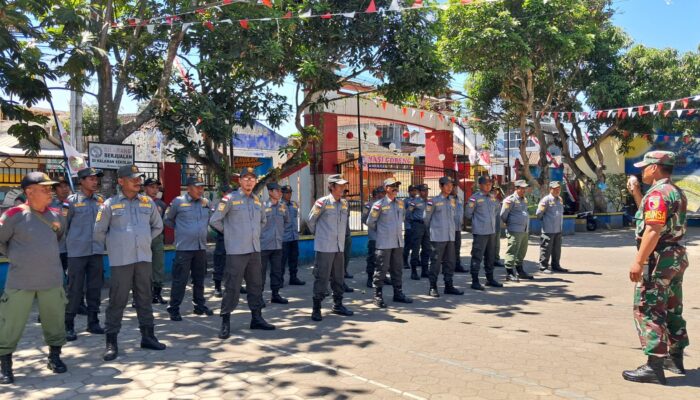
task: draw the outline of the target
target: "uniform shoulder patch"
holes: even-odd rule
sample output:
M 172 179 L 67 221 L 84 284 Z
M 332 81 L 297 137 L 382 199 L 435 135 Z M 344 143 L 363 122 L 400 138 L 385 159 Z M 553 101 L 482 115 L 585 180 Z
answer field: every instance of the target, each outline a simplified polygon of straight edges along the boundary
M 667 216 L 667 206 L 664 200 L 663 195 L 660 191 L 654 191 L 647 196 L 644 205 L 644 221 L 648 224 L 665 224 Z
M 2 215 L 6 217 L 7 218 L 9 218 L 19 213 L 23 212 L 26 208 L 21 205 L 20 206 L 16 206 L 9 209 Z
M 230 200 L 230 196 L 228 195 L 226 195 L 222 197 L 221 200 L 221 201 L 226 202 Z

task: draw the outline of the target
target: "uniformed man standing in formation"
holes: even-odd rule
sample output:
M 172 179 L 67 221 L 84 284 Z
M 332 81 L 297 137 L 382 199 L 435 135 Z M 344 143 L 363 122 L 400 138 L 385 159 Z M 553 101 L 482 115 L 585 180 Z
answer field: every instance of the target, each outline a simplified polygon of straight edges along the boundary
M 219 298 L 223 297 L 221 286 L 226 260 L 226 250 L 223 232 L 214 231 L 216 232 L 216 238 L 215 247 L 213 255 L 213 270 L 214 292 L 214 296 Z M 231 193 L 233 189 L 230 185 L 226 184 L 221 187 L 222 198 Z M 215 211 L 212 207 L 211 212 Z
M 464 267 L 461 262 L 461 238 L 462 226 L 464 215 L 464 207 L 463 203 L 458 196 L 457 185 L 454 185 L 452 192 L 450 196 L 455 200 L 457 206 L 455 214 L 455 261 L 455 267 L 454 271 L 457 272 L 464 273 L 468 272 Z
M 409 200 L 406 215 L 406 219 L 412 226 L 411 242 L 404 245 L 411 246 L 411 256 L 410 260 L 411 268 L 411 280 L 418 280 L 422 277 L 429 277 L 428 268 L 429 270 L 430 248 L 430 234 L 424 223 L 423 218 L 428 198 L 428 186 L 424 184 L 416 185 L 419 195 Z M 419 275 L 417 270 L 420 265 L 421 273 Z
M 88 318 L 87 331 L 94 334 L 104 334 L 104 330 L 100 325 L 98 317 L 101 299 L 101 291 L 104 283 L 103 272 L 104 245 L 93 241 L 93 233 L 97 215 L 104 201 L 103 197 L 97 192 L 103 172 L 94 168 L 84 168 L 77 173 L 80 180 L 80 191 L 70 196 L 67 200 L 68 207 L 66 219 L 66 243 L 68 251 L 68 303 L 65 316 L 66 339 L 73 342 L 77 337 L 74 326 L 74 318 L 85 295 L 87 299 L 87 308 Z
M 175 230 L 175 242 L 176 252 L 172 270 L 172 286 L 169 306 L 167 310 L 172 321 L 181 321 L 180 306 L 184 298 L 186 287 L 191 275 L 192 283 L 192 298 L 195 314 L 211 316 L 213 312 L 205 305 L 204 288 L 204 280 L 206 272 L 207 260 L 206 250 L 207 246 L 208 225 L 210 213 L 209 202 L 203 195 L 205 184 L 201 178 L 193 177 L 188 177 L 186 183 L 188 192 L 173 199 L 164 219 L 164 225 Z
M 484 267 L 488 286 L 497 287 L 504 286 L 494 278 L 494 267 L 496 232 L 495 227 L 495 217 L 498 206 L 497 201 L 492 197 L 490 192 L 492 185 L 491 180 L 489 176 L 479 176 L 477 181 L 480 190 L 469 198 L 465 213 L 467 218 L 472 220 L 472 228 L 473 240 L 471 254 L 471 265 L 470 270 L 472 278 L 471 288 L 475 290 L 485 290 L 479 280 L 479 272 L 482 261 L 484 261 Z
M 114 360 L 118 354 L 117 336 L 120 330 L 123 313 L 128 301 L 129 292 L 133 289 L 138 320 L 142 338 L 140 347 L 155 350 L 163 350 L 167 347 L 158 341 L 154 334 L 154 318 L 152 308 L 152 257 L 151 244 L 153 239 L 162 233 L 163 227 L 162 219 L 155 204 L 151 198 L 140 193 L 142 175 L 136 165 L 128 165 L 119 168 L 117 172 L 119 189 L 116 195 L 110 198 L 102 205 L 96 217 L 93 239 L 97 248 L 106 246 L 111 268 L 109 302 L 106 311 L 106 349 L 103 355 L 105 361 Z
M 492 195 L 498 203 L 497 210 L 495 218 L 496 218 L 495 224 L 496 230 L 496 236 L 495 257 L 494 266 L 499 267 L 504 267 L 503 263 L 500 256 L 501 234 L 501 228 L 502 222 L 500 216 L 502 209 L 502 203 L 505 197 L 501 187 L 499 186 L 493 186 L 492 189 Z
M 262 316 L 263 301 L 262 296 L 263 287 L 260 238 L 262 227 L 265 223 L 265 214 L 261 200 L 252 192 L 258 179 L 254 169 L 250 167 L 244 167 L 240 173 L 240 189 L 222 198 L 210 221 L 210 226 L 216 230 L 224 234 L 226 253 L 226 264 L 224 272 L 224 290 L 220 313 L 222 320 L 219 338 L 225 339 L 230 337 L 230 315 L 235 309 L 239 302 L 242 279 L 246 280 L 247 302 L 252 315 L 250 329 L 275 330 L 274 326 L 266 322 Z
M 427 202 L 424 214 L 424 224 L 429 231 L 431 243 L 429 282 L 429 297 L 440 297 L 437 288 L 437 281 L 442 266 L 445 285 L 444 294 L 462 295 L 463 291 L 456 289 L 453 284 L 453 279 L 455 263 L 455 252 L 454 248 L 455 240 L 455 214 L 457 210 L 456 200 L 450 197 L 454 183 L 450 177 L 440 177 L 439 182 L 441 193 Z
M 56 182 L 53 186 L 55 196 L 52 200 L 50 207 L 60 210 L 63 217 L 67 217 L 68 211 L 68 197 L 71 193 L 70 185 L 65 176 L 62 175 L 56 178 Z M 67 266 L 68 268 L 67 258 L 66 235 L 63 235 L 59 243 L 60 257 L 64 273 L 67 273 Z
M 286 206 L 288 214 L 288 219 L 284 226 L 282 267 L 282 277 L 284 277 L 284 269 L 288 267 L 289 271 L 289 285 L 305 285 L 305 282 L 298 278 L 299 244 L 298 246 L 299 236 L 299 206 L 296 201 L 291 200 L 293 192 L 291 186 L 286 185 L 281 188 L 282 196 L 282 203 Z
M 634 317 L 637 330 L 644 353 L 648 356 L 647 363 L 634 370 L 623 371 L 623 378 L 629 381 L 666 384 L 664 368 L 675 374 L 686 374 L 683 362 L 683 350 L 689 344 L 686 322 L 683 317 L 683 290 L 682 286 L 684 273 L 689 264 L 683 240 L 687 227 L 686 217 L 688 201 L 683 191 L 671 181 L 675 160 L 675 154 L 667 151 L 652 151 L 645 154 L 643 161 L 636 163 L 635 167 L 642 168 L 642 182 L 651 186 L 643 197 L 637 180 L 627 184 L 639 208 L 636 231 L 638 249 L 635 259 L 630 268 L 629 277 L 635 284 L 634 307 Z M 644 274 L 643 266 L 648 260 L 648 270 Z
M 524 270 L 523 265 L 528 246 L 529 219 L 528 208 L 528 202 L 525 196 L 526 191 L 529 185 L 525 180 L 518 180 L 514 182 L 515 189 L 514 193 L 504 199 L 500 215 L 501 219 L 506 225 L 508 246 L 506 252 L 506 279 L 514 282 L 518 282 L 519 278 L 528 279 L 533 279 L 532 275 L 527 274 Z
M 400 182 L 390 178 L 384 181 L 384 186 L 386 193 L 385 197 L 374 203 L 367 220 L 368 228 L 376 230 L 376 267 L 373 280 L 374 292 L 374 303 L 377 307 L 386 308 L 386 304 L 383 299 L 383 292 L 384 278 L 389 271 L 393 288 L 393 302 L 412 303 L 411 299 L 402 292 L 402 258 L 404 243 L 402 236 L 402 225 L 405 220 L 405 211 L 403 202 L 396 199 L 399 190 Z
M 537 218 L 542 219 L 542 231 L 540 245 L 540 271 L 545 273 L 560 272 L 568 272 L 568 270 L 561 267 L 560 262 L 562 239 L 563 215 L 564 210 L 563 201 L 560 195 L 561 190 L 560 183 L 555 180 L 549 183 L 550 193 L 540 200 L 536 213 Z M 551 270 L 550 267 L 550 255 L 551 257 Z
M 51 185 L 56 184 L 45 173 L 31 172 L 24 176 L 21 182 L 21 187 L 27 198 L 27 203 L 9 209 L 0 218 L 0 252 L 6 255 L 9 260 L 9 269 L 4 291 L 0 300 L 0 384 L 10 384 L 14 382 L 12 363 L 12 356 L 22 335 L 33 304 L 34 298 L 38 299 L 39 312 L 45 341 L 49 346 L 48 368 L 55 373 L 65 373 L 67 368 L 60 358 L 61 348 L 66 342 L 64 326 L 64 317 L 66 300 L 63 288 L 63 275 L 59 255 L 59 241 L 65 230 L 59 210 L 48 208 L 52 198 Z
M 164 265 L 164 233 L 163 232 L 154 238 L 151 244 L 152 258 L 152 304 L 165 304 L 168 302 L 163 299 L 162 294 L 163 282 L 165 278 Z M 167 204 L 157 196 L 160 190 L 161 182 L 153 178 L 147 178 L 144 183 L 144 193 L 152 199 L 157 208 L 159 214 L 163 219 L 167 208 Z
M 412 237 L 413 237 L 412 230 L 412 226 L 411 222 L 408 218 L 408 214 L 406 214 L 406 219 L 404 222 L 404 241 L 405 245 L 402 252 L 403 266 L 406 270 L 410 268 L 410 257 Z M 403 199 L 404 210 L 408 209 L 409 202 L 414 199 L 418 196 L 418 191 L 417 186 L 409 185 L 408 190 L 409 196 Z
M 329 195 L 320 198 L 314 203 L 308 218 L 308 227 L 315 236 L 314 244 L 315 258 L 313 269 L 314 282 L 313 289 L 313 306 L 311 318 L 315 321 L 322 321 L 321 304 L 326 295 L 329 279 L 333 295 L 334 305 L 332 309 L 332 313 L 344 316 L 350 316 L 354 314 L 342 304 L 344 292 L 343 288 L 344 282 L 344 246 L 346 229 L 348 222 L 348 202 L 341 198 L 347 182 L 339 174 L 329 176 L 328 183 Z
M 285 227 L 289 220 L 289 216 L 287 207 L 284 203 L 280 201 L 282 197 L 281 187 L 276 183 L 273 182 L 266 185 L 268 192 L 269 200 L 264 203 L 265 223 L 261 231 L 261 240 L 262 284 L 264 289 L 268 268 L 270 272 L 270 286 L 272 293 L 271 302 L 279 304 L 287 304 L 288 300 L 280 295 L 279 291 L 283 284 L 283 267 L 282 263 L 283 251 L 283 239 Z
M 366 270 L 367 276 L 366 285 L 369 289 L 373 287 L 373 279 L 376 268 L 376 240 L 377 236 L 376 229 L 370 229 L 368 226 L 368 250 L 366 260 Z M 365 204 L 365 208 L 363 211 L 362 222 L 366 224 L 373 204 L 384 197 L 385 191 L 383 187 L 378 187 L 372 190 L 372 199 Z
M 347 214 L 348 212 L 348 223 L 346 226 L 346 232 L 345 237 L 343 255 L 344 253 L 344 278 L 347 279 L 352 279 L 353 275 L 348 272 L 349 265 L 352 246 L 352 239 L 350 225 L 350 208 L 348 203 Z M 345 293 L 350 293 L 354 292 L 354 289 L 348 286 L 344 279 L 343 284 L 343 289 Z M 345 189 L 343 193 L 342 199 L 348 202 L 349 190 Z

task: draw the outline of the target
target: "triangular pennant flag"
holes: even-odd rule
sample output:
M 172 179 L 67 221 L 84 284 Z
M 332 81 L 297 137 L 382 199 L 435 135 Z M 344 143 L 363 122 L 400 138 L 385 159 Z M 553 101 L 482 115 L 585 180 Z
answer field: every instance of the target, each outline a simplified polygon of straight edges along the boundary
M 283 17 L 283 19 L 289 19 L 293 17 L 291 16 L 293 16 L 291 11 L 288 11 Z
M 697 95 L 693 97 L 693 101 L 700 101 L 700 95 Z
M 628 115 L 630 115 L 631 116 L 633 112 L 633 107 L 628 107 L 627 111 Z
M 392 0 L 391 4 L 388 9 L 388 11 L 400 11 L 401 9 L 400 4 L 399 6 L 398 0 Z
M 444 116 L 442 114 L 438 114 L 438 118 L 441 122 L 443 120 Z
M 653 111 L 652 114 L 656 116 L 657 115 L 659 114 L 659 111 Z
M 444 11 L 448 10 L 450 6 L 449 4 L 441 4 L 443 5 L 439 5 L 438 8 Z
M 242 28 L 247 30 L 248 28 L 249 30 L 249 23 L 248 19 L 241 19 L 243 20 L 239 20 L 239 23 Z
M 682 109 L 678 109 L 680 110 L 676 110 L 677 116 L 680 118 L 681 117 L 684 110 Z
M 149 34 L 153 34 L 154 32 L 154 27 L 156 27 L 152 24 L 150 24 L 146 26 L 147 31 Z
M 610 118 L 614 115 L 615 111 L 616 110 L 609 110 L 607 114 L 607 117 Z
M 676 102 L 675 100 L 673 101 L 671 101 L 670 104 L 670 109 L 673 110 L 675 106 Z
M 683 108 L 688 108 L 689 98 L 686 97 L 681 100 L 683 105 Z
M 378 10 L 376 8 L 375 1 L 373 0 L 371 0 L 369 5 L 367 9 L 364 11 L 367 13 L 374 13 Z
M 636 117 L 637 113 L 633 111 L 629 113 L 630 118 L 632 118 Z
M 643 116 L 644 114 L 644 106 L 638 106 L 638 112 L 640 116 Z
M 623 119 L 624 119 L 625 115 L 624 113 L 623 115 L 623 108 L 622 110 L 621 108 L 616 111 L 617 115 L 618 118 Z
M 456 122 L 456 119 L 453 115 L 450 119 L 451 122 L 454 123 Z
M 583 112 L 582 115 L 583 119 L 587 119 L 589 114 L 588 112 Z
M 188 29 L 193 23 L 192 23 L 186 22 L 188 23 L 183 23 L 182 26 L 182 32 L 186 32 Z
M 421 0 L 415 0 L 412 6 L 412 8 L 422 8 L 423 6 L 423 1 Z
M 419 118 L 422 119 L 423 119 L 424 115 L 424 111 L 421 110 L 419 114 Z
M 434 118 L 434 114 L 432 113 L 430 113 L 429 118 L 429 120 L 432 120 Z
M 664 117 L 668 117 L 668 116 L 671 112 L 673 110 L 668 110 L 664 112 L 663 115 Z
M 569 121 L 572 121 L 572 112 L 567 112 L 567 116 Z
M 228 24 L 232 24 L 232 20 L 230 19 L 223 19 L 225 20 L 221 20 L 220 23 Z
M 694 114 L 697 110 L 698 109 L 688 109 L 687 115 L 689 116 Z
M 234 1 L 232 0 L 223 0 L 223 4 L 226 5 L 228 5 L 232 3 Z
M 402 112 L 405 116 L 407 113 L 407 107 L 402 107 Z
M 269 8 L 272 8 L 272 4 L 271 0 L 262 0 L 262 3 Z
M 659 102 L 657 105 L 657 111 L 661 112 L 663 110 L 664 104 L 663 102 Z
M 559 114 L 558 112 L 554 112 L 553 115 L 553 117 L 555 120 L 558 119 L 558 114 Z
M 214 27 L 212 22 L 210 21 L 205 21 L 203 24 L 208 30 L 213 31 L 214 31 Z
M 467 5 L 473 2 L 471 1 L 473 0 L 461 0 L 461 4 L 463 5 Z
M 299 15 L 299 18 L 309 18 L 313 15 L 312 14 L 311 10 L 309 10 Z
M 346 18 L 353 19 L 355 17 L 356 13 L 354 12 L 351 12 L 347 13 L 343 13 L 342 15 Z
M 382 101 L 382 106 L 383 110 L 386 110 L 387 105 L 387 101 Z
M 411 111 L 411 117 L 415 117 L 416 113 L 416 111 L 417 110 L 413 109 Z
M 329 12 L 326 13 L 322 15 L 321 16 L 322 19 L 330 19 L 332 16 L 333 15 Z

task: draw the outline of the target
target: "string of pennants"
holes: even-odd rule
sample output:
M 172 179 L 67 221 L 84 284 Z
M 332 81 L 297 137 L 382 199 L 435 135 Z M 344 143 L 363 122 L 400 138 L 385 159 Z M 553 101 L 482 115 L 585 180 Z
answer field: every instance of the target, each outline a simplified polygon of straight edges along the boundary
M 296 19 L 308 19 L 312 18 L 327 19 L 338 17 L 352 19 L 361 14 L 367 14 L 395 12 L 424 9 L 435 9 L 446 10 L 451 7 L 499 1 L 501 0 L 462 0 L 458 3 L 448 4 L 424 4 L 424 0 L 415 0 L 410 7 L 402 7 L 398 0 L 393 0 L 387 9 L 377 7 L 375 1 L 371 0 L 367 8 L 363 11 L 358 11 L 335 13 L 312 14 L 311 9 L 295 15 L 290 10 L 280 17 L 244 18 L 236 20 L 231 19 L 199 21 L 185 21 L 186 17 L 207 14 L 212 11 L 221 11 L 222 7 L 244 3 L 250 4 L 250 0 L 223 0 L 204 4 L 196 9 L 176 14 L 172 14 L 154 17 L 147 19 L 132 18 L 116 21 L 111 24 L 111 29 L 122 29 L 140 27 L 145 27 L 149 33 L 153 33 L 156 26 L 181 26 L 183 31 L 194 25 L 202 25 L 211 31 L 215 31 L 215 24 L 232 24 L 237 23 L 244 29 L 249 29 L 251 22 L 260 22 Z M 272 0 L 258 0 L 257 4 L 273 9 Z
M 573 122 L 573 121 L 593 119 L 621 119 L 649 116 L 676 117 L 700 115 L 700 104 L 695 107 L 690 107 L 692 102 L 700 102 L 700 94 L 679 99 L 662 101 L 651 104 L 600 110 L 593 110 L 589 112 L 555 111 L 549 112 L 535 111 L 538 117 L 545 117 Z M 682 106 L 677 109 L 676 106 Z

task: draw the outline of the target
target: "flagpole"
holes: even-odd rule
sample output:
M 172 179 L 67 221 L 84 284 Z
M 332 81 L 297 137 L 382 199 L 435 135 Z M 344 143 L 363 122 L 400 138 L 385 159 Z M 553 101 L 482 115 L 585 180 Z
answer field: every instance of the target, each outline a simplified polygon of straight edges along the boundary
M 63 153 L 64 161 L 66 166 L 65 170 L 67 174 L 66 178 L 71 188 L 71 192 L 75 192 L 75 189 L 72 177 L 72 173 L 67 155 L 65 148 L 65 143 L 63 137 L 59 119 L 58 119 L 53 103 L 52 98 L 49 90 L 49 96 L 46 98 L 50 106 L 56 127 L 58 131 L 61 142 L 61 149 Z M 46 86 L 45 77 L 42 76 L 42 80 Z

